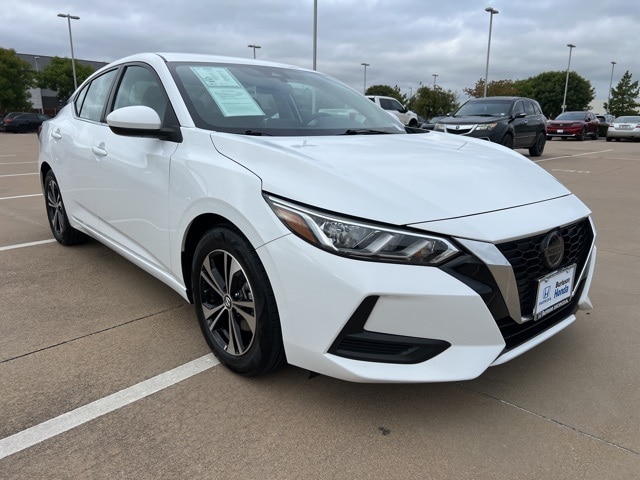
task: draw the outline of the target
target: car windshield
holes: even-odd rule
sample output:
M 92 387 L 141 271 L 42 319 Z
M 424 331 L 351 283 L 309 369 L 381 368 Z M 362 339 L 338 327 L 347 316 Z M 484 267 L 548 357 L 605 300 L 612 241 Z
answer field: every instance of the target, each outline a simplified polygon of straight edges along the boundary
M 580 121 L 584 121 L 585 119 L 585 114 L 581 112 L 564 112 L 566 113 L 562 113 L 556 117 L 556 120 L 563 120 Z
M 466 103 L 455 112 L 454 117 L 469 116 L 485 116 L 500 117 L 507 116 L 511 109 L 512 100 L 486 100 L 484 101 L 471 101 Z
M 619 117 L 614 120 L 615 123 L 640 123 L 640 116 L 621 116 L 623 117 Z
M 404 127 L 393 117 L 359 93 L 325 75 L 310 71 L 276 66 L 220 63 L 195 63 L 173 62 L 169 67 L 196 126 L 208 130 L 251 135 L 295 136 L 351 134 L 406 133 Z

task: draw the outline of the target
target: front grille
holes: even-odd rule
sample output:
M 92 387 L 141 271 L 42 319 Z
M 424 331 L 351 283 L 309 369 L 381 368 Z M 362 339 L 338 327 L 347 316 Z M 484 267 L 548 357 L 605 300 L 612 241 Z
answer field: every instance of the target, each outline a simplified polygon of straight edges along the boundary
M 541 247 L 542 241 L 548 232 L 536 236 L 496 245 L 512 266 L 514 271 L 519 293 L 521 313 L 522 317 L 531 317 L 533 313 L 538 279 L 553 271 L 543 265 L 543 253 Z M 565 252 L 563 261 L 556 269 L 567 267 L 575 263 L 577 267 L 576 274 L 581 272 L 587 260 L 594 236 L 589 219 L 560 228 L 560 232 L 563 238 L 565 246 Z
M 455 258 L 441 268 L 467 285 L 480 295 L 493 317 L 506 343 L 504 351 L 508 351 L 527 341 L 561 321 L 577 310 L 577 303 L 586 282 L 577 283 L 576 294 L 568 304 L 536 321 L 531 320 L 521 323 L 510 317 L 503 297 L 494 279 L 486 265 L 472 255 L 466 254 Z M 512 266 L 517 284 L 522 317 L 532 317 L 539 278 L 552 272 L 544 265 L 541 244 L 548 232 L 538 235 L 496 245 Z M 576 276 L 580 275 L 586 264 L 594 237 L 590 221 L 586 219 L 559 229 L 565 243 L 565 255 L 558 269 L 576 264 Z
M 466 134 L 470 132 L 471 130 L 471 128 L 467 128 L 465 127 L 457 129 L 454 128 L 456 127 L 449 127 L 446 129 L 446 133 L 455 134 Z

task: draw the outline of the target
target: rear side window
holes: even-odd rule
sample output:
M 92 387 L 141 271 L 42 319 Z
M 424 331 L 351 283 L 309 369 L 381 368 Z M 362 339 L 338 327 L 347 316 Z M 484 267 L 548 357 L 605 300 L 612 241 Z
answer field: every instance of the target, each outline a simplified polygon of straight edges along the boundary
M 91 81 L 79 94 L 75 102 L 75 107 L 77 115 L 81 118 L 98 122 L 100 122 L 105 103 L 116 75 L 117 70 L 111 70 Z

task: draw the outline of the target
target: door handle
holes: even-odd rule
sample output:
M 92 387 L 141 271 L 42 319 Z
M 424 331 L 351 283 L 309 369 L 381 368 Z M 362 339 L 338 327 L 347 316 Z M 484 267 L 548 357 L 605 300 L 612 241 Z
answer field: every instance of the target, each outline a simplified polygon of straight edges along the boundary
M 106 152 L 104 141 L 97 146 L 92 146 L 92 151 L 95 155 L 102 156 L 102 157 L 107 156 L 107 150 Z
M 59 130 L 56 130 L 51 132 L 51 137 L 57 140 L 59 140 L 63 138 L 62 135 Z

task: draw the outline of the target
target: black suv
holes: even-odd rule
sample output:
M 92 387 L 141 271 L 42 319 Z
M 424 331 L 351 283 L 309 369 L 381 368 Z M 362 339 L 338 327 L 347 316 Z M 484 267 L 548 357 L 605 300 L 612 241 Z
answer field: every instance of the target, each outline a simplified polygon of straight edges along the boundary
M 542 155 L 546 141 L 546 119 L 538 102 L 529 98 L 519 97 L 486 97 L 471 99 L 462 105 L 455 113 L 439 120 L 433 130 L 485 139 L 512 148 L 528 148 L 530 155 L 536 157 Z
M 42 123 L 51 118 L 47 115 L 27 112 L 10 112 L 0 119 L 0 131 L 20 133 L 24 133 L 32 131 L 37 131 L 37 129 Z

